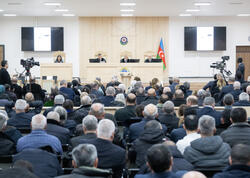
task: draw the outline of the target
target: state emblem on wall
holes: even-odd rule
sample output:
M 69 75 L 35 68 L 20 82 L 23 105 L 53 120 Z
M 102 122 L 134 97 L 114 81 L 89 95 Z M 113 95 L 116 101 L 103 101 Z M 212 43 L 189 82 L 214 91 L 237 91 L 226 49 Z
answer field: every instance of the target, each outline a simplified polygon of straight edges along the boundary
M 128 38 L 124 36 L 122 37 L 121 37 L 120 41 L 121 45 L 127 45 L 128 41 Z

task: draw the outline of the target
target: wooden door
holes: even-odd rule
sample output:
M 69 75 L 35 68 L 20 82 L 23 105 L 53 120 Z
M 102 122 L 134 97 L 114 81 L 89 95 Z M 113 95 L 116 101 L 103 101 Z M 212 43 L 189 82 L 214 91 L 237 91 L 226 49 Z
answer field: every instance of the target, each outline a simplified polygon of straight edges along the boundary
M 0 45 L 0 64 L 1 64 L 2 60 L 4 60 L 4 56 L 5 58 L 4 53 L 4 45 Z M 1 65 L 0 65 L 0 66 L 1 66 Z
M 236 46 L 236 70 L 238 67 L 237 60 L 240 56 L 243 60 L 243 62 L 245 66 L 245 72 L 244 77 L 245 75 L 245 79 L 246 81 L 249 75 L 250 77 L 250 46 Z

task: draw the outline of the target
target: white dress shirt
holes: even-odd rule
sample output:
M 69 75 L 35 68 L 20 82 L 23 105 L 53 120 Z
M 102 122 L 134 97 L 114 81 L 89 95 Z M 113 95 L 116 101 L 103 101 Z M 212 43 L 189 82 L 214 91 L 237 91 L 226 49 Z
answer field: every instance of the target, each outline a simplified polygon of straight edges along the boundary
M 179 151 L 183 154 L 185 150 L 186 147 L 190 146 L 190 143 L 195 140 L 199 138 L 201 138 L 200 134 L 196 133 L 192 133 L 185 136 L 185 137 L 177 142 L 176 145 Z

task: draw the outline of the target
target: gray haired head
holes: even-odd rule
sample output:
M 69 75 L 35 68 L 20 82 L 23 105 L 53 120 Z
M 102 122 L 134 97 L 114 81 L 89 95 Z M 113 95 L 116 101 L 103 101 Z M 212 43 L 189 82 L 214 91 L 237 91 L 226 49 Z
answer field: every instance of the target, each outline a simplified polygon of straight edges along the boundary
M 163 109 L 166 113 L 170 114 L 170 113 L 174 112 L 174 103 L 171 101 L 166 101 L 163 105 Z
M 65 101 L 65 99 L 63 95 L 56 95 L 54 99 L 54 104 L 57 105 L 62 105 Z
M 105 112 L 104 107 L 104 105 L 100 103 L 94 103 L 93 105 L 92 103 L 89 113 L 90 115 L 94 115 L 95 117 L 99 119 L 99 118 L 103 117 Z
M 205 136 L 212 136 L 214 134 L 215 126 L 215 119 L 212 117 L 208 115 L 202 115 L 204 116 L 200 117 L 198 124 L 198 129 L 199 129 L 201 134 Z
M 241 83 L 239 81 L 235 81 L 233 85 L 235 91 L 236 90 L 237 90 L 241 88 Z
M 82 96 L 81 99 L 81 104 L 82 106 L 91 105 L 92 101 L 90 97 L 88 96 Z
M 215 104 L 215 99 L 212 97 L 206 97 L 203 102 L 204 105 L 207 106 L 214 106 Z
M 60 86 L 67 85 L 67 81 L 66 80 L 62 80 L 61 82 L 60 80 Z
M 243 92 L 239 95 L 239 100 L 242 101 L 249 101 L 249 95 L 247 93 Z
M 24 111 L 27 106 L 27 102 L 26 101 L 22 99 L 18 99 L 15 104 L 15 105 L 16 110 Z
M 92 115 L 87 115 L 87 116 L 83 118 L 82 123 L 83 128 L 87 130 L 88 131 L 94 131 L 96 130 L 98 125 L 98 121 L 96 117 Z
M 116 92 L 114 87 L 110 86 L 108 87 L 107 87 L 106 91 L 106 95 L 109 96 L 114 96 Z
M 67 119 L 67 111 L 65 110 L 66 109 L 61 106 L 58 106 L 53 110 L 58 113 L 60 117 L 60 121 L 68 120 Z
M 97 158 L 97 151 L 95 146 L 91 144 L 81 144 L 79 145 L 73 149 L 72 153 L 72 157 L 76 165 L 76 167 L 86 166 L 89 167 L 94 167 L 94 164 Z
M 153 104 L 147 104 L 149 105 L 145 106 L 143 113 L 145 117 L 152 118 L 150 119 L 155 119 L 158 114 L 158 110 L 156 106 Z

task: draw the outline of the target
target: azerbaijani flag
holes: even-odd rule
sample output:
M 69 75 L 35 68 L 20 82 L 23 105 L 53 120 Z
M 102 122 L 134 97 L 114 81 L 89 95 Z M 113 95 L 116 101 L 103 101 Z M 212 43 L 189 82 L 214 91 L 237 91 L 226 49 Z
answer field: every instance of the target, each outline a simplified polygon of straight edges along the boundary
M 157 59 L 161 59 L 163 63 L 163 70 L 167 69 L 166 68 L 165 54 L 164 49 L 162 37 L 161 39 L 158 51 L 157 55 Z

